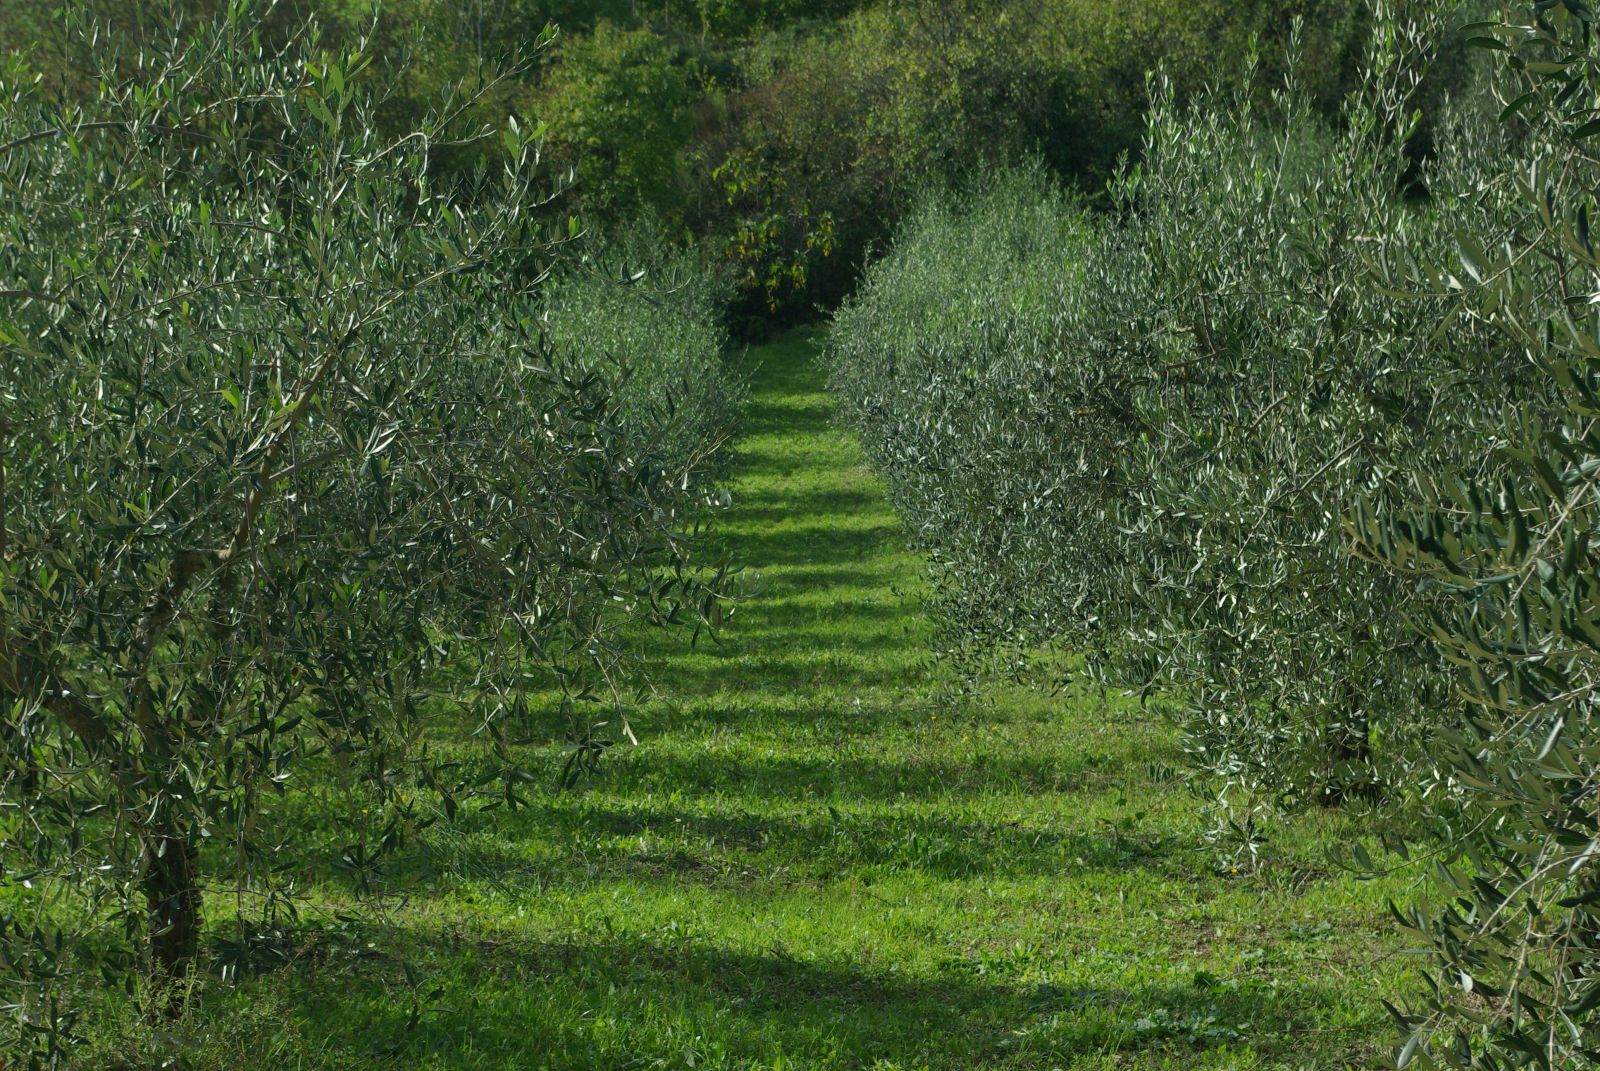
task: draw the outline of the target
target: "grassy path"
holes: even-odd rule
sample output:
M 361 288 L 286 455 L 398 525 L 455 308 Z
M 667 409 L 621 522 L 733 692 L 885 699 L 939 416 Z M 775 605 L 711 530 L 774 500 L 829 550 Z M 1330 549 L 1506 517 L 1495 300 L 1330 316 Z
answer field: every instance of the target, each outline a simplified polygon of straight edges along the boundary
M 1398 970 L 1382 957 L 1384 890 L 1330 873 L 1321 852 L 1344 831 L 1323 819 L 1272 845 L 1277 858 L 1265 875 L 1222 874 L 1202 851 L 1193 800 L 1174 780 L 1171 735 L 1153 716 L 1093 698 L 1047 701 L 1002 691 L 955 710 L 928 683 L 925 627 L 916 610 L 917 565 L 851 438 L 835 428 L 811 341 L 794 335 L 763 350 L 734 489 L 738 506 L 722 531 L 761 580 L 717 647 L 662 651 L 659 676 L 674 697 L 640 716 L 641 747 L 612 753 L 598 783 L 578 795 L 546 797 L 528 813 L 486 816 L 435 842 L 427 880 L 392 915 L 396 942 L 438 993 L 418 1001 L 391 959 L 313 964 L 296 976 L 242 988 L 231 1011 L 242 1039 L 287 1016 L 279 1057 L 241 1043 L 239 1060 L 283 1066 L 388 1066 L 459 1068 L 1209 1068 L 1377 1066 L 1390 1034 L 1374 999 L 1376 980 Z

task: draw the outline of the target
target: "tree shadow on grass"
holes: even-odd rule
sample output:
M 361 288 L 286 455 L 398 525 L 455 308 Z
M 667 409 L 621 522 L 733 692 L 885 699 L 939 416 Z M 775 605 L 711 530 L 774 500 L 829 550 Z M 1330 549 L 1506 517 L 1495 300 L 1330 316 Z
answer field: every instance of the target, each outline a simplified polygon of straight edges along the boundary
M 746 488 L 737 493 L 733 510 L 726 514 L 722 522 L 731 530 L 772 527 L 802 516 L 836 522 L 853 518 L 868 517 L 893 521 L 896 516 L 879 491 L 861 486 L 859 481 L 833 481 L 811 484 L 786 481 Z
M 742 798 L 755 802 L 798 795 L 868 802 L 977 800 L 1013 794 L 1066 796 L 1083 790 L 1102 791 L 1108 782 L 1136 784 L 1142 771 L 1133 768 L 1143 755 L 1080 750 L 1068 756 L 1022 754 L 986 755 L 976 763 L 947 757 L 896 760 L 858 754 L 832 756 L 777 753 L 720 757 L 714 764 L 699 756 L 647 748 L 614 757 L 595 783 L 607 792 L 626 793 L 657 791 L 677 794 L 691 801 L 697 797 Z
M 693 675 L 696 661 L 715 663 L 742 663 L 748 666 L 802 662 L 816 654 L 843 654 L 859 656 L 899 655 L 920 663 L 932 658 L 922 627 L 897 597 L 864 592 L 860 599 L 806 603 L 793 599 L 794 592 L 779 592 L 790 585 L 775 583 L 754 595 L 757 605 L 736 608 L 716 634 L 704 633 L 692 639 L 685 635 L 650 632 L 638 636 L 636 650 L 661 662 L 654 680 L 666 693 L 682 692 L 680 671 Z M 735 689 L 763 682 L 731 680 L 726 686 Z
M 778 566 L 765 566 L 749 571 L 757 595 L 779 593 L 810 592 L 840 588 L 877 592 L 885 591 L 881 563 L 869 561 L 859 561 L 852 563 L 824 563 Z M 916 582 L 908 579 L 906 586 L 910 587 Z
M 1169 1053 L 1176 1065 L 1218 1046 L 1247 1042 L 1260 1051 L 1292 1051 L 1297 1060 L 1313 1062 L 1349 1046 L 1336 1032 L 1319 1029 L 1340 1001 L 1335 991 L 1307 982 L 1270 986 L 1197 976 L 1193 983 L 1128 989 L 1098 984 L 1050 984 L 999 969 L 983 974 L 957 959 L 914 975 L 840 953 L 818 954 L 777 944 L 760 951 L 705 942 L 672 926 L 646 933 L 584 933 L 545 942 L 490 938 L 442 922 L 437 927 L 394 930 L 383 956 L 354 965 L 321 965 L 288 982 L 297 1019 L 352 1063 L 380 1059 L 395 1066 L 587 1068 L 652 1067 L 809 1067 L 1046 1067 L 1116 1051 Z
M 807 434 L 820 435 L 837 434 L 835 419 L 836 408 L 831 401 L 821 399 L 805 390 L 812 384 L 796 383 L 787 391 L 780 388 L 771 393 L 760 394 L 745 407 L 740 424 L 741 431 L 747 436 L 758 437 L 776 434 Z M 748 455 L 749 447 L 736 447 L 735 456 L 741 463 Z M 752 470 L 746 464 L 744 471 L 765 474 L 768 470 Z
M 693 682 L 696 661 L 721 672 L 744 672 L 736 664 L 748 667 L 803 663 L 819 655 L 849 655 L 865 661 L 868 656 L 898 656 L 920 664 L 932 660 L 926 646 L 914 631 L 903 624 L 906 616 L 903 608 L 879 604 L 836 610 L 828 606 L 789 605 L 775 616 L 764 614 L 758 619 L 734 617 L 714 640 L 703 635 L 692 645 L 678 637 L 658 643 L 641 642 L 638 649 L 651 658 L 661 659 L 659 686 L 668 694 L 679 693 L 685 680 Z M 723 687 L 734 691 L 763 683 L 760 679 L 728 681 Z M 861 628 L 861 617 L 871 623 Z M 691 675 L 679 679 L 680 672 Z
M 747 634 L 737 631 L 741 627 L 766 629 L 766 639 L 799 632 L 817 625 L 820 619 L 831 619 L 831 623 L 857 623 L 868 628 L 892 625 L 902 628 L 907 624 L 908 612 L 901 600 L 883 593 L 864 591 L 855 597 L 804 600 L 800 597 L 813 591 L 808 587 L 796 587 L 780 577 L 759 577 L 752 582 L 758 585 L 755 596 L 759 603 L 743 613 L 736 612 L 722 633 L 723 647 L 733 647 Z M 786 646 L 769 644 L 762 645 L 762 650 L 784 651 Z M 761 635 L 752 631 L 752 637 Z
M 789 888 L 797 879 L 822 880 L 849 873 L 890 872 L 956 880 L 1136 873 L 1165 880 L 1196 880 L 1194 844 L 1152 833 L 1135 823 L 1076 828 L 1038 821 L 998 821 L 968 814 L 956 817 L 904 810 L 840 811 L 817 800 L 783 813 L 727 810 L 696 813 L 674 805 L 578 800 L 536 805 L 513 817 L 502 813 L 490 823 L 469 818 L 451 829 L 431 832 L 389 867 L 394 881 L 413 888 L 442 877 L 457 878 L 512 892 L 533 887 L 591 887 L 596 882 L 690 884 L 743 888 L 774 883 Z M 543 842 L 546 854 L 559 846 L 582 845 L 570 866 L 528 849 Z
M 790 525 L 781 529 L 739 535 L 735 541 L 742 559 L 755 569 L 784 565 L 827 565 L 845 561 L 856 561 L 868 556 L 888 552 L 897 553 L 902 549 L 902 538 L 898 525 L 891 521 L 876 521 L 868 525 L 857 527 L 810 523 Z
M 825 649 L 805 649 L 800 645 L 780 656 L 756 650 L 726 649 L 717 657 L 694 663 L 679 663 L 664 672 L 671 675 L 665 687 L 669 696 L 685 698 L 733 692 L 789 694 L 827 692 L 856 694 L 888 689 L 904 682 L 907 668 L 900 661 L 871 657 L 863 645 L 853 643 Z M 731 711 L 693 711 L 696 719 L 720 724 L 734 715 Z M 762 709 L 761 719 L 785 720 L 784 710 Z M 840 718 L 856 718 L 857 712 L 841 709 L 836 712 Z M 750 719 L 748 708 L 738 715 L 740 720 Z M 903 649 L 903 645 L 891 644 L 889 649 Z

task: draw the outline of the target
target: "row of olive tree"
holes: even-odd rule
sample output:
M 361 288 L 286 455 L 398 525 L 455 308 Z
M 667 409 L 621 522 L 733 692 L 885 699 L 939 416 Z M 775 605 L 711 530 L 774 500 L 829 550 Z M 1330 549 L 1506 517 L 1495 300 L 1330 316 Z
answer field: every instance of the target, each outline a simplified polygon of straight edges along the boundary
M 401 137 L 381 137 L 372 112 L 384 102 L 367 53 L 323 51 L 313 24 L 273 47 L 255 29 L 260 5 L 236 0 L 220 19 L 184 24 L 128 53 L 99 36 L 100 89 L 89 105 L 54 98 L 19 57 L 0 70 L 0 926 L 0 968 L 13 1027 L 44 1052 L 70 1033 L 73 1003 L 59 999 L 122 948 L 141 947 L 163 998 L 197 961 L 208 886 L 274 896 L 276 877 L 297 875 L 296 797 L 312 798 L 344 865 L 359 875 L 418 828 L 476 796 L 516 807 L 534 778 L 523 743 L 572 729 L 575 765 L 605 746 L 592 710 L 615 722 L 632 673 L 626 637 L 643 625 L 700 627 L 720 621 L 731 572 L 705 553 L 699 520 L 720 498 L 710 483 L 729 412 L 712 385 L 670 383 L 671 374 L 712 375 L 718 336 L 704 331 L 690 344 L 712 349 L 668 370 L 653 401 L 631 385 L 654 351 L 634 338 L 631 362 L 582 341 L 584 310 L 566 315 L 536 295 L 570 227 L 546 207 L 557 189 L 539 176 L 540 128 L 481 129 L 462 120 L 498 83 L 481 70 L 451 89 L 434 114 Z M 432 165 L 439 150 L 497 137 L 503 163 L 445 184 Z M 465 716 L 485 754 L 482 763 L 447 762 L 429 726 Z M 541 727 L 532 698 L 556 686 L 565 698 Z
M 928 207 L 839 317 L 833 338 L 835 382 L 898 504 L 933 557 L 948 651 L 957 655 L 1019 654 L 1052 644 L 1089 655 L 1089 670 L 1121 686 L 1166 687 L 1185 707 L 1191 753 L 1219 777 L 1229 810 L 1378 796 L 1413 777 L 1434 708 L 1448 702 L 1448 675 L 1433 670 L 1401 620 L 1420 596 L 1410 584 L 1347 551 L 1338 517 L 1352 496 L 1403 497 L 1406 471 L 1462 460 L 1474 430 L 1527 384 L 1528 369 L 1501 361 L 1477 324 L 1444 311 L 1449 299 L 1405 300 L 1370 284 L 1373 261 L 1390 248 L 1439 252 L 1478 209 L 1441 191 L 1475 184 L 1475 158 L 1460 145 L 1489 135 L 1474 114 L 1450 128 L 1429 179 L 1441 193 L 1424 205 L 1405 201 L 1414 105 L 1434 35 L 1392 22 L 1375 37 L 1369 72 L 1333 130 L 1293 83 L 1264 106 L 1241 93 L 1178 107 L 1158 84 L 1141 162 L 1114 182 L 1115 217 L 1091 218 L 1026 176 L 977 198 L 974 208 Z
M 1399 1059 L 1473 1068 L 1595 1066 L 1600 997 L 1594 699 L 1600 401 L 1599 259 L 1589 234 L 1600 165 L 1590 142 L 1600 128 L 1600 21 L 1585 3 L 1506 4 L 1501 19 L 1471 27 L 1478 44 L 1505 57 L 1439 125 L 1421 200 L 1403 163 L 1419 66 L 1436 31 L 1381 21 L 1369 70 L 1338 131 L 1325 130 L 1289 90 L 1272 109 L 1172 108 L 1158 94 L 1142 166 L 1117 180 L 1118 218 L 1091 219 L 1032 179 L 1014 180 L 967 210 L 929 205 L 837 322 L 833 345 L 836 384 L 912 530 L 931 554 L 947 650 L 976 667 L 997 652 L 1017 659 L 1050 644 L 1085 653 L 1090 671 L 1119 685 L 1164 688 L 1180 707 L 1193 757 L 1215 775 L 1225 801 L 1257 808 L 1365 796 L 1411 807 L 1460 863 L 1439 867 L 1443 904 L 1405 917 L 1436 951 L 1428 999 L 1400 1015 L 1409 1033 Z
M 1478 44 L 1501 55 L 1495 101 L 1516 131 L 1513 153 L 1482 158 L 1478 183 L 1460 194 L 1492 210 L 1461 237 L 1456 257 L 1395 257 L 1384 273 L 1397 288 L 1416 294 L 1458 294 L 1461 314 L 1492 330 L 1485 347 L 1509 368 L 1520 368 L 1553 405 L 1530 406 L 1523 394 L 1507 397 L 1505 412 L 1474 441 L 1469 464 L 1447 469 L 1416 466 L 1408 508 L 1364 497 L 1349 523 L 1358 552 L 1445 596 L 1419 622 L 1441 657 L 1456 668 L 1467 715 L 1443 725 L 1431 739 L 1444 775 L 1427 796 L 1431 817 L 1460 853 L 1436 868 L 1443 902 L 1404 918 L 1436 953 L 1425 1000 L 1400 1016 L 1409 1031 L 1398 1062 L 1475 1069 L 1600 1067 L 1600 741 L 1596 721 L 1600 631 L 1600 323 L 1600 259 L 1589 231 L 1600 181 L 1600 15 L 1580 0 L 1505 6 L 1500 19 L 1475 26 Z
M 629 371 L 619 390 L 620 405 L 636 423 L 647 429 L 662 456 L 698 475 L 717 476 L 726 460 L 725 435 L 745 397 L 743 381 L 728 367 L 729 340 L 725 320 L 733 289 L 705 250 L 676 248 L 651 227 L 643 224 L 598 241 L 589 241 L 563 262 L 544 286 L 544 328 L 554 347 L 591 366 L 621 360 Z

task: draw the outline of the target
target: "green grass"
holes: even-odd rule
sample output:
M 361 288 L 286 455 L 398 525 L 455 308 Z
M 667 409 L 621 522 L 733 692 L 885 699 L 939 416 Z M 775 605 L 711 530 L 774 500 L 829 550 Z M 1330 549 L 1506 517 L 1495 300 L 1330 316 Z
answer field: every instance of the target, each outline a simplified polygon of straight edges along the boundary
M 638 714 L 641 747 L 613 750 L 597 780 L 576 794 L 547 793 L 525 812 L 477 814 L 430 836 L 410 870 L 414 880 L 354 942 L 325 939 L 305 949 L 295 967 L 208 989 L 189 1028 L 205 1039 L 194 1066 L 300 1068 L 1229 1068 L 1381 1066 L 1392 1034 L 1377 999 L 1405 981 L 1383 902 L 1406 887 L 1356 881 L 1327 864 L 1326 850 L 1360 831 L 1338 816 L 1313 815 L 1274 838 L 1260 874 L 1226 873 L 1204 849 L 1196 801 L 1182 785 L 1172 732 L 1153 712 L 1095 695 L 1052 699 L 999 688 L 958 704 L 944 698 L 927 663 L 928 627 L 918 613 L 919 567 L 852 439 L 834 426 L 811 339 L 802 333 L 762 349 L 733 488 L 737 504 L 720 531 L 758 578 L 718 645 L 656 650 L 657 674 L 668 696 Z M 348 895 L 331 884 L 312 893 L 326 909 Z

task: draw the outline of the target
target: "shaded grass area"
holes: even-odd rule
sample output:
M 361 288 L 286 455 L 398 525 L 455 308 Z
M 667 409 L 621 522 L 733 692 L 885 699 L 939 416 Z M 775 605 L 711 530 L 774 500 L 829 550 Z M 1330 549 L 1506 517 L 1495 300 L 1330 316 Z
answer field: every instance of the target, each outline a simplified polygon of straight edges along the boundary
M 1227 873 L 1207 852 L 1166 724 L 1138 705 L 1094 695 L 1049 698 L 1000 687 L 958 703 L 943 697 L 927 662 L 928 626 L 918 613 L 918 565 L 850 437 L 834 427 L 811 339 L 801 333 L 763 349 L 724 536 L 755 573 L 751 594 L 717 644 L 652 650 L 665 696 L 637 713 L 642 746 L 610 754 L 599 779 L 577 794 L 543 794 L 522 812 L 475 814 L 431 831 L 406 860 L 379 923 L 300 947 L 294 967 L 207 989 L 190 1029 L 205 1039 L 195 1066 L 345 1068 L 1241 1068 L 1380 1067 L 1391 1036 L 1377 997 L 1406 982 L 1382 904 L 1405 887 L 1357 881 L 1327 864 L 1327 850 L 1361 831 L 1339 815 L 1311 815 L 1269 845 L 1270 865 L 1260 874 Z M 349 892 L 330 881 L 313 898 L 334 910 Z

